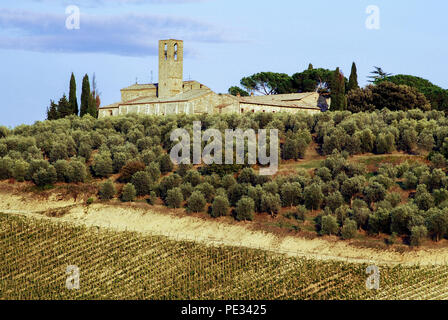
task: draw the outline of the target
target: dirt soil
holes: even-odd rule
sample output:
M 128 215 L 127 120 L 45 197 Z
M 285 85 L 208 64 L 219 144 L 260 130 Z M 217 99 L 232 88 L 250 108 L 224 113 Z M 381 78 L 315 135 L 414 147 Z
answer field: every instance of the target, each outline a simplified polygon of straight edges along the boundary
M 0 184 L 0 213 L 13 214 L 28 216 L 55 221 L 66 222 L 118 231 L 133 231 L 145 234 L 166 236 L 175 240 L 188 240 L 210 245 L 225 245 L 247 247 L 281 253 L 291 256 L 298 256 L 323 260 L 335 260 L 359 263 L 401 265 L 448 265 L 448 248 L 427 248 L 411 250 L 404 252 L 383 249 L 369 248 L 359 248 L 346 241 L 342 241 L 335 238 L 324 238 L 308 239 L 287 235 L 278 235 L 260 230 L 253 230 L 250 223 L 230 223 L 225 217 L 217 220 L 210 220 L 197 217 L 181 215 L 179 211 L 169 211 L 161 207 L 150 207 L 145 204 L 123 204 L 119 203 L 107 204 L 98 203 L 87 206 L 84 199 L 75 200 L 62 193 L 51 192 L 38 196 L 34 193 L 28 193 Z

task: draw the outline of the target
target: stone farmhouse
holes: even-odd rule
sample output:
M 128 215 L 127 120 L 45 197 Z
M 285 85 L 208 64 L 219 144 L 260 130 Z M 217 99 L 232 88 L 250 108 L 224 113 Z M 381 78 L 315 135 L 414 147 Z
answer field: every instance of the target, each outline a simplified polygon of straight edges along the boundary
M 216 93 L 206 86 L 196 81 L 183 81 L 183 40 L 159 40 L 159 83 L 147 84 L 135 84 L 121 90 L 121 101 L 107 106 L 99 107 L 99 118 L 129 114 L 133 113 L 149 115 L 196 114 L 263 112 L 296 112 L 303 111 L 311 113 L 322 112 L 318 106 L 319 94 L 314 92 L 274 95 L 243 97 Z

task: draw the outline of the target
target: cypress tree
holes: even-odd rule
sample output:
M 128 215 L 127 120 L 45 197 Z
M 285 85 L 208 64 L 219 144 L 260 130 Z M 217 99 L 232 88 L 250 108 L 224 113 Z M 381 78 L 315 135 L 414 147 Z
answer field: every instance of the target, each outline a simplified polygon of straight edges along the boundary
M 92 117 L 97 118 L 98 116 L 98 109 L 100 105 L 100 100 L 98 92 L 97 93 L 96 79 L 95 72 L 92 77 L 92 86 L 88 103 L 87 113 L 91 115 Z
M 80 115 L 81 117 L 88 113 L 89 109 L 89 104 L 91 104 L 90 99 L 91 101 L 90 83 L 88 75 L 86 74 L 83 79 L 82 84 L 81 102 L 81 106 Z
M 349 77 L 348 91 L 359 88 L 357 72 L 357 68 L 355 62 L 353 62 L 351 70 L 350 79 Z
M 97 112 L 98 114 L 97 105 L 96 99 L 94 95 L 95 94 L 90 94 L 89 101 L 88 100 L 88 105 L 87 114 L 90 114 L 92 117 L 97 118 Z
M 345 80 L 343 75 L 340 71 L 339 66 L 335 71 L 333 75 L 331 90 L 331 105 L 330 109 L 333 111 L 342 110 L 346 110 L 347 106 L 347 100 L 345 94 Z
M 76 94 L 76 82 L 73 72 L 71 75 L 70 83 L 69 98 L 69 102 L 71 109 L 71 113 L 77 115 L 78 115 L 79 112 L 77 99 Z
M 312 64 L 310 63 L 309 62 L 308 70 L 313 70 L 314 68 Z

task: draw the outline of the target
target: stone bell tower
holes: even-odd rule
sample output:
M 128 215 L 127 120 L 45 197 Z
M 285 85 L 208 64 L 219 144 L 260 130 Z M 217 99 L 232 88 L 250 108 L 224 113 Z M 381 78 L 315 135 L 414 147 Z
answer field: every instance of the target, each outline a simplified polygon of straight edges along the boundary
M 173 96 L 183 92 L 183 41 L 171 39 L 169 40 L 159 40 L 159 72 L 158 95 L 159 98 L 165 98 Z

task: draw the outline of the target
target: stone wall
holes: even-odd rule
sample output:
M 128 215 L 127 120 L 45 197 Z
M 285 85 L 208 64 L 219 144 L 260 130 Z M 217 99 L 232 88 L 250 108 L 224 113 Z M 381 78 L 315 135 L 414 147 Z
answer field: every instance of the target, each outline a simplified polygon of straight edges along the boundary
M 157 96 L 157 88 L 152 88 L 150 89 L 130 90 L 121 90 L 121 101 L 124 102 L 130 101 L 141 97 L 152 97 L 156 98 Z
M 321 112 L 320 109 L 302 108 L 295 107 L 275 106 L 271 106 L 260 104 L 253 104 L 245 103 L 241 102 L 240 105 L 241 113 L 254 112 L 264 112 L 273 113 L 282 112 L 295 113 L 304 112 L 312 114 L 319 113 Z
M 183 81 L 183 41 L 177 40 L 161 40 L 159 43 L 159 75 L 158 94 L 159 98 L 171 97 L 183 92 L 182 91 Z

